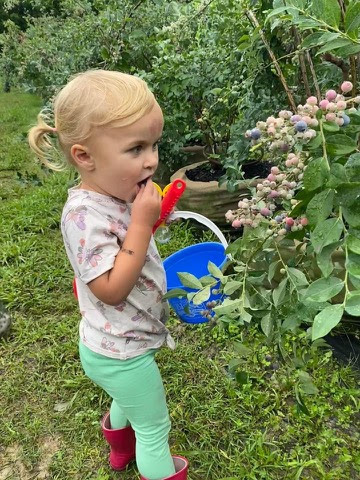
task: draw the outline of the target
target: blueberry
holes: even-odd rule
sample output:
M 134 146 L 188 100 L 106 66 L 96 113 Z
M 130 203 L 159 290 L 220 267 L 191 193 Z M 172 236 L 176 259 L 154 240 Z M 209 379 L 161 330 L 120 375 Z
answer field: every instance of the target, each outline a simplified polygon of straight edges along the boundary
M 308 127 L 306 122 L 304 121 L 298 121 L 295 125 L 295 130 L 298 132 L 302 132 L 306 131 Z
M 286 231 L 290 232 L 291 230 L 291 226 L 287 224 L 286 224 L 284 228 L 285 228 Z
M 257 140 L 261 137 L 261 133 L 259 129 L 255 128 L 251 130 L 250 135 L 253 140 Z
M 342 117 L 344 121 L 344 122 L 342 126 L 347 126 L 350 122 L 350 117 L 348 115 L 344 114 L 343 113 Z
M 278 216 L 275 217 L 275 219 L 277 223 L 281 223 L 283 221 L 283 217 L 278 215 Z

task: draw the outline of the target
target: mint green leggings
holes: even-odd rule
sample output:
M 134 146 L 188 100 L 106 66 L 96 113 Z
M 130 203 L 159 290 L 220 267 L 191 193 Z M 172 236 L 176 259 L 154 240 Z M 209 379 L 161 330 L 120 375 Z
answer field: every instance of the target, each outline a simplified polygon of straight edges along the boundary
M 174 474 L 175 470 L 168 443 L 168 437 L 171 425 L 166 402 L 165 393 L 160 373 L 155 360 L 155 350 L 150 351 L 143 355 L 125 360 L 113 359 L 93 352 L 80 342 L 79 349 L 81 362 L 87 376 L 108 393 L 113 400 L 110 409 L 110 422 L 112 428 L 119 429 L 131 424 L 135 432 L 136 438 L 136 460 L 139 473 L 149 480 L 159 480 Z

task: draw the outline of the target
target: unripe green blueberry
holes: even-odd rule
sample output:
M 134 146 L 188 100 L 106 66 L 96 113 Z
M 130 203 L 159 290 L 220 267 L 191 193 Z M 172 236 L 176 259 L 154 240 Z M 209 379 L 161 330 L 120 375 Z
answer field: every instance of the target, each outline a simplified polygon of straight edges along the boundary
M 280 271 L 280 272 L 282 275 L 286 273 L 286 272 L 285 268 L 281 268 Z M 286 234 L 286 231 L 285 232 Z
M 282 229 L 280 229 L 278 233 L 281 237 L 282 236 L 286 234 L 287 232 L 284 228 Z

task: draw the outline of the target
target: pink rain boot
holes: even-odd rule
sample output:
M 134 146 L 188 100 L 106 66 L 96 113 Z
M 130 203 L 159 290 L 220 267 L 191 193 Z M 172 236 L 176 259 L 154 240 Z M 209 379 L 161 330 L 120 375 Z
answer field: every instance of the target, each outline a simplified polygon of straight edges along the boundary
M 106 413 L 103 418 L 101 424 L 103 434 L 110 447 L 109 463 L 112 469 L 119 471 L 124 470 L 129 463 L 135 458 L 135 433 L 131 426 L 119 429 L 110 429 L 110 413 Z
M 186 458 L 181 456 L 173 456 L 174 465 L 175 467 L 176 473 L 163 479 L 164 480 L 187 480 L 188 462 Z M 141 480 L 149 480 L 142 476 L 141 476 Z

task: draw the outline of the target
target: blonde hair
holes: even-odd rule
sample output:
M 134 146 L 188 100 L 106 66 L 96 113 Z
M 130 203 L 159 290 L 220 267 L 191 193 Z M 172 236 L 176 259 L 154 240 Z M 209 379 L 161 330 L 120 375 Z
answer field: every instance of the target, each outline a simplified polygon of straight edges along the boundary
M 71 146 L 86 141 L 97 127 L 124 127 L 137 121 L 152 109 L 155 103 L 155 97 L 143 80 L 134 76 L 114 71 L 96 70 L 90 70 L 73 76 L 69 83 L 62 88 L 55 98 L 53 104 L 55 128 L 48 125 L 51 120 L 50 116 L 44 109 L 38 116 L 38 123 L 30 129 L 28 136 L 29 145 L 41 162 L 53 170 L 64 170 L 65 163 L 55 163 L 54 158 L 57 152 L 50 134 L 56 133 L 59 145 L 69 163 L 73 163 L 70 152 Z

